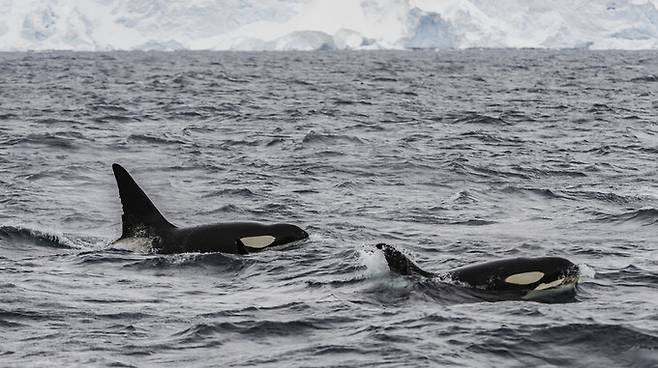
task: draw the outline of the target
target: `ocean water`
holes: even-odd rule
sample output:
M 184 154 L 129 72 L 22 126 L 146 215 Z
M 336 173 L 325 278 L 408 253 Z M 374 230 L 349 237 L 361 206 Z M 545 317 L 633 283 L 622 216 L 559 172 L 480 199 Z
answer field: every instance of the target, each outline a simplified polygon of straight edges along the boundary
M 468 50 L 454 51 L 271 53 L 190 52 L 0 53 L 0 367 L 92 366 L 131 367 L 395 367 L 658 366 L 658 55 L 655 51 L 633 52 Z M 179 226 L 241 220 L 296 223 L 312 235 L 308 241 L 251 255 L 197 254 L 159 255 L 135 249 L 115 249 L 110 245 L 121 233 L 121 208 L 111 168 L 113 161 L 125 166 L 168 219 Z M 405 250 L 422 268 L 437 272 L 471 263 L 518 256 L 562 256 L 579 265 L 582 274 L 574 302 L 551 304 L 523 301 L 488 302 L 469 296 L 456 286 L 437 286 L 391 274 L 373 244 L 384 241 Z

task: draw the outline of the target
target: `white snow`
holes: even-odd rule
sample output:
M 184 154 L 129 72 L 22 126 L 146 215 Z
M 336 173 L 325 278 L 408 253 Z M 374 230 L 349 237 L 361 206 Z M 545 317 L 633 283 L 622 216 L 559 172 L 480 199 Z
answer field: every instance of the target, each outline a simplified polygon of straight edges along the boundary
M 623 49 L 658 49 L 658 0 L 396 0 L 0 0 L 0 50 L 130 50 L 134 49 L 297 50 L 374 49 L 504 47 Z

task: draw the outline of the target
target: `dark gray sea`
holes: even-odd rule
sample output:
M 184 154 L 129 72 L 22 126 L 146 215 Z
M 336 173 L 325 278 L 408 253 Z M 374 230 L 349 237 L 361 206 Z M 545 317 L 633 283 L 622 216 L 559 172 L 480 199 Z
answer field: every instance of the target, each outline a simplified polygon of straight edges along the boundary
M 466 50 L 462 51 L 348 52 L 220 52 L 0 53 L 0 367 L 432 367 L 658 367 L 658 52 Z M 296 223 L 312 235 L 300 244 L 250 255 L 200 254 L 161 255 L 110 246 L 121 234 L 121 207 L 111 167 L 113 161 L 125 166 L 168 219 L 179 226 L 243 220 Z M 472 263 L 512 257 L 561 256 L 577 264 L 582 272 L 575 302 L 551 304 L 523 301 L 489 302 L 465 295 L 458 286 L 436 288 L 389 272 L 383 257 L 372 245 L 384 241 L 405 250 L 422 268 L 437 272 Z

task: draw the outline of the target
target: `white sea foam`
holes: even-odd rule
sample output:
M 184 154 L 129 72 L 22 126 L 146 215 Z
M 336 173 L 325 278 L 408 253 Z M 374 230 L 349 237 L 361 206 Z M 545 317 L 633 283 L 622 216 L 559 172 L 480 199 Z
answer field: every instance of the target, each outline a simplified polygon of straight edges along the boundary
M 581 278 L 590 279 L 594 279 L 596 274 L 595 270 L 591 267 L 584 263 L 580 263 L 582 264 L 578 264 L 578 267 L 580 272 Z
M 377 250 L 365 249 L 359 249 L 360 260 L 362 264 L 366 266 L 364 277 L 375 277 L 387 274 L 390 272 L 389 267 L 386 261 L 382 252 Z
M 132 238 L 128 238 L 120 239 L 112 243 L 111 242 L 111 247 L 116 249 L 120 249 L 143 253 L 151 253 L 153 250 L 152 242 L 153 238 L 134 237 Z

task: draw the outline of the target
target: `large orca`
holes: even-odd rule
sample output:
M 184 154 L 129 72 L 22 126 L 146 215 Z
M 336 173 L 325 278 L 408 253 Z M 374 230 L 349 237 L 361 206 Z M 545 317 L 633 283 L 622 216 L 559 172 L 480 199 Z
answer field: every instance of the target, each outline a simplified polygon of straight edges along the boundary
M 168 254 L 174 253 L 197 252 L 205 253 L 212 252 L 219 252 L 237 254 L 243 254 L 259 251 L 272 246 L 280 245 L 308 238 L 308 234 L 300 228 L 291 224 L 274 224 L 270 225 L 248 222 L 221 223 L 180 228 L 167 221 L 147 196 L 123 167 L 117 164 L 112 165 L 116 180 L 123 209 L 122 222 L 122 235 L 118 241 L 131 238 L 145 238 L 150 241 L 153 249 L 158 252 Z
M 442 274 L 425 271 L 415 264 L 401 252 L 392 246 L 384 243 L 380 243 L 375 246 L 382 250 L 388 265 L 391 271 L 403 275 L 414 275 L 448 281 L 478 292 L 478 296 L 497 296 L 493 299 L 518 299 L 547 300 L 552 297 L 560 296 L 574 296 L 579 274 L 579 268 L 568 260 L 558 257 L 518 258 L 503 259 L 485 263 L 469 265 L 451 270 Z

